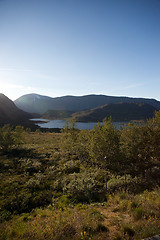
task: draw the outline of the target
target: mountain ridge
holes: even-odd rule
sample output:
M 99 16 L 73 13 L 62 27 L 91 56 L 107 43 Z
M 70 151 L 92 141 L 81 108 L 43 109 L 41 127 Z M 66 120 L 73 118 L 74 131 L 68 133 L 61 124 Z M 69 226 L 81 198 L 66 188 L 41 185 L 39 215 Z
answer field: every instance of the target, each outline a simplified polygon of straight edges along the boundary
M 26 94 L 15 100 L 14 102 L 18 108 L 22 109 L 24 111 L 32 113 L 37 113 L 42 114 L 49 110 L 57 110 L 80 111 L 87 110 L 102 106 L 106 104 L 122 102 L 127 103 L 146 103 L 156 108 L 156 110 L 160 110 L 160 102 L 155 99 L 151 98 L 137 98 L 122 96 L 123 97 L 115 96 L 111 96 L 100 94 L 94 94 L 79 96 L 75 96 L 69 95 L 60 97 L 56 97 L 54 98 L 42 95 L 36 94 Z

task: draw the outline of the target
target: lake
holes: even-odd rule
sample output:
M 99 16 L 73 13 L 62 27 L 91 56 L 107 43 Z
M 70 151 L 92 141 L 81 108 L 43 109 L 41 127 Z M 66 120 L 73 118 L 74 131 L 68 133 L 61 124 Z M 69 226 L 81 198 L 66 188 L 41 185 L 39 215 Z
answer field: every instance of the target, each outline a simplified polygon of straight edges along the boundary
M 40 119 L 30 119 L 33 121 L 37 121 L 36 125 L 37 125 L 42 128 L 63 128 L 66 123 L 66 121 L 64 120 L 56 120 Z M 97 122 L 76 122 L 75 127 L 76 127 L 80 130 L 90 129 L 91 131 L 94 127 L 94 126 L 98 124 Z M 127 123 L 124 122 L 114 122 L 114 123 L 117 127 L 118 129 L 120 125 L 125 124 Z M 41 122 L 43 123 L 40 123 Z

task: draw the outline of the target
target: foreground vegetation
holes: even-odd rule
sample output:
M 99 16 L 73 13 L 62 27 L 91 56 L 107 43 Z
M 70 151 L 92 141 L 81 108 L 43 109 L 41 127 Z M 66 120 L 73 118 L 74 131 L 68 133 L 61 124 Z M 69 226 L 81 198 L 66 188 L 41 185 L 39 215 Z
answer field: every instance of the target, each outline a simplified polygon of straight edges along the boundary
M 111 120 L 105 120 L 103 125 L 99 125 L 92 130 L 79 131 L 74 126 L 74 122 L 68 123 L 62 133 L 50 133 L 32 132 L 28 129 L 24 130 L 21 126 L 13 130 L 10 126 L 5 126 L 0 129 L 0 166 L 1 170 L 0 179 L 0 187 L 1 191 L 0 206 L 1 213 L 0 217 L 1 225 L 0 224 L 1 239 L 92 239 L 141 239 L 160 233 L 160 158 L 160 113 L 157 111 L 154 118 L 138 124 L 132 123 L 125 126 L 118 130 L 113 125 Z
M 14 216 L 10 221 L 1 223 L 1 239 L 53 239 L 58 240 L 65 239 L 63 240 L 72 239 L 93 239 L 97 240 L 114 239 L 142 239 L 146 237 L 155 235 L 160 232 L 160 190 L 156 190 L 151 192 L 146 191 L 142 194 L 136 195 L 134 196 L 123 192 L 112 196 L 110 195 L 107 203 L 81 204 L 74 205 L 68 201 L 65 197 L 60 198 L 59 202 L 55 202 L 53 206 L 49 206 L 43 209 L 41 208 L 34 209 L 32 212 Z

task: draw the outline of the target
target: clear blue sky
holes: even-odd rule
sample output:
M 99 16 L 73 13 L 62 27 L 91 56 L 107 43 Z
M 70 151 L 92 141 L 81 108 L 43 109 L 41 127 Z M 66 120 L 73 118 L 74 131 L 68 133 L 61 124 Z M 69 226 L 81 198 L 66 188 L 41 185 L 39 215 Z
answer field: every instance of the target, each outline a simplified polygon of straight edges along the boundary
M 31 93 L 36 93 L 53 97 L 68 95 L 105 94 L 107 95 L 120 96 L 143 97 L 160 99 L 160 0 L 0 0 L 0 91 L 13 100 L 24 94 Z

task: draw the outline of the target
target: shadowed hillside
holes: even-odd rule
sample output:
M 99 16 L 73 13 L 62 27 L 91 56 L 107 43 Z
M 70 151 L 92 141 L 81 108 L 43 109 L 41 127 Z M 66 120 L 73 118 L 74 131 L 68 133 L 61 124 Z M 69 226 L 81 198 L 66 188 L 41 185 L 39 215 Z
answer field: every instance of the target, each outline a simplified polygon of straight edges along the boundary
M 30 114 L 23 111 L 17 108 L 15 104 L 7 97 L 3 94 L 0 94 L 0 125 L 9 124 L 15 125 L 19 124 L 24 125 L 32 125 L 32 124 L 29 120 L 32 116 Z
M 145 119 L 153 117 L 154 114 L 156 110 L 154 107 L 148 104 L 140 103 L 118 103 L 114 104 L 110 104 L 106 105 L 96 108 L 86 111 L 84 111 L 78 112 L 72 115 L 75 117 L 76 121 L 89 122 L 95 122 L 99 121 L 99 122 L 103 121 L 103 119 L 107 117 L 108 119 L 111 115 L 113 121 L 119 122 L 123 121 L 140 120 L 145 120 Z
M 42 118 L 49 119 L 64 119 L 72 117 L 73 111 L 61 110 L 50 110 L 46 111 L 43 115 L 42 113 Z

